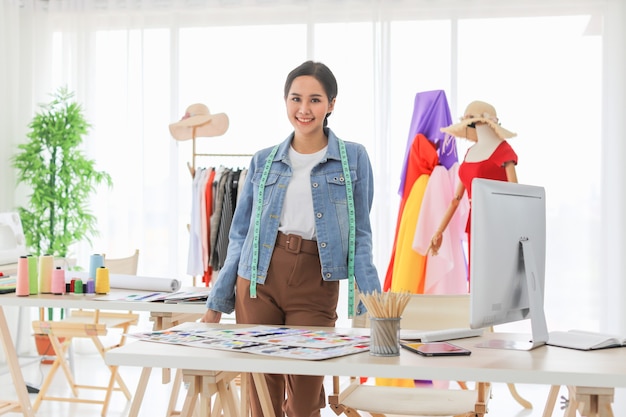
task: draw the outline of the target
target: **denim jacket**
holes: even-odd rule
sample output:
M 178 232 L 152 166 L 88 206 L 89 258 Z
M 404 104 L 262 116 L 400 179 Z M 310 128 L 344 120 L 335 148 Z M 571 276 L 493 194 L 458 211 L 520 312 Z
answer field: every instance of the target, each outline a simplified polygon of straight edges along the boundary
M 348 278 L 348 236 L 349 226 L 346 190 L 337 136 L 328 128 L 328 146 L 326 156 L 311 170 L 311 190 L 313 197 L 317 243 L 321 264 L 321 275 L 324 280 L 339 280 Z M 236 280 L 238 275 L 249 280 L 251 272 L 254 223 L 259 186 L 266 160 L 273 148 L 267 148 L 257 152 L 253 157 L 241 192 L 238 199 L 229 234 L 229 242 L 225 262 L 207 300 L 207 308 L 225 313 L 231 313 L 234 309 Z M 380 281 L 372 257 L 372 240 L 370 214 L 373 198 L 373 175 L 370 161 L 364 146 L 350 142 L 345 142 L 353 189 L 356 227 L 355 264 L 355 277 L 358 289 L 362 294 L 381 290 Z M 264 283 L 277 236 L 280 218 L 287 187 L 291 177 L 291 166 L 288 153 L 294 133 L 281 143 L 275 156 L 265 186 L 260 225 L 257 281 L 260 286 Z M 356 310 L 357 315 L 366 311 L 361 303 Z

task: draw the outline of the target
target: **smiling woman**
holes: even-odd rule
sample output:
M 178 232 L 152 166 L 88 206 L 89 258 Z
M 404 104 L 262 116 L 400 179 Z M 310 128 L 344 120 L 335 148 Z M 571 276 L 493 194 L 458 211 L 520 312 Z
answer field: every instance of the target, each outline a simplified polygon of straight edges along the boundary
M 135 9 L 136 2 L 115 2 L 124 9 L 96 10 L 91 2 L 24 1 L 21 10 L 3 3 L 2 27 L 21 38 L 19 50 L 5 42 L 8 62 L 21 62 L 20 72 L 34 77 L 17 77 L 17 68 L 4 67 L 2 110 L 10 124 L 1 126 L 3 137 L 19 139 L 35 105 L 25 102 L 29 96 L 39 102 L 55 85 L 81 86 L 75 91 L 94 127 L 85 148 L 113 178 L 114 190 L 100 190 L 92 205 L 101 237 L 74 250 L 84 260 L 94 251 L 113 253 L 142 249 L 146 274 L 184 277 L 188 246 L 187 224 L 191 210 L 191 183 L 186 166 L 191 144 L 172 141 L 167 128 L 187 103 L 206 102 L 212 111 L 228 113 L 231 126 L 224 136 L 202 140 L 197 146 L 212 153 L 250 152 L 268 145 L 291 128 L 284 116 L 282 89 L 285 71 L 311 57 L 331 66 L 341 86 L 341 99 L 332 111 L 332 127 L 365 146 L 371 156 L 376 186 L 372 217 L 374 263 L 382 270 L 388 265 L 399 200 L 397 190 L 415 93 L 438 89 L 445 89 L 454 118 L 460 116 L 464 105 L 475 98 L 498 104 L 498 111 L 507 115 L 507 123 L 517 127 L 518 181 L 546 186 L 548 198 L 548 240 L 546 280 L 546 312 L 549 328 L 572 327 L 573 315 L 566 309 L 553 307 L 565 300 L 578 309 L 586 327 L 597 330 L 610 309 L 626 291 L 614 277 L 623 276 L 624 221 L 624 148 L 617 139 L 626 128 L 621 112 L 626 95 L 623 85 L 625 4 L 615 0 L 582 0 L 575 3 L 559 0 L 529 0 L 521 17 L 516 1 L 484 2 L 445 2 L 445 8 L 429 2 L 376 2 L 351 0 L 346 2 L 314 1 L 245 2 L 226 6 L 219 2 L 197 2 L 188 10 L 177 9 L 178 2 L 141 3 L 145 9 Z M 26 192 L 5 184 L 14 175 L 1 166 L 3 205 L 22 199 Z M 588 32 L 588 22 L 604 19 L 603 32 Z M 553 169 L 565 164 L 586 169 L 572 181 L 571 169 Z M 601 307 L 597 301 L 605 296 L 615 301 Z M 9 155 L 14 149 L 2 138 L 2 145 Z M 198 164 L 218 165 L 223 161 L 212 159 Z M 345 311 L 341 311 L 339 324 L 347 324 Z M 605 320 L 607 326 L 626 326 L 617 322 Z M 574 228 L 579 239 L 566 239 Z M 460 156 L 467 145 L 458 140 Z M 625 317 L 622 311 L 612 311 L 612 316 Z

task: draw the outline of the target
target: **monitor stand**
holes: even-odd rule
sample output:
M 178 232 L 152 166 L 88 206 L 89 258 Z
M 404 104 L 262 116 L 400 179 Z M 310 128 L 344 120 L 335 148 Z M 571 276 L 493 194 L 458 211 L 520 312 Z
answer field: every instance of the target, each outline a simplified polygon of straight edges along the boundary
M 532 335 L 530 340 L 526 341 L 505 340 L 499 339 L 492 339 L 476 345 L 477 347 L 502 349 L 525 350 L 530 350 L 546 344 L 548 340 L 548 333 L 544 309 L 543 290 L 541 287 L 541 282 L 537 278 L 537 272 L 532 243 L 528 238 L 521 238 L 520 242 L 524 265 L 529 303 L 529 309 Z

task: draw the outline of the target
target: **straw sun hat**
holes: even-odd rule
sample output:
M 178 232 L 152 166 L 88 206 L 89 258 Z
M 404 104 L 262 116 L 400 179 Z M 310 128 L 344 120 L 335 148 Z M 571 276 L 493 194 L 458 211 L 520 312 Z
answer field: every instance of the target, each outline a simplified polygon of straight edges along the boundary
M 195 126 L 195 137 L 208 137 L 219 136 L 223 134 L 227 131 L 229 125 L 229 121 L 228 117 L 225 113 L 211 114 L 208 107 L 203 104 L 197 103 L 187 107 L 185 114 L 180 121 L 170 124 L 169 129 L 173 138 L 180 141 L 192 139 L 193 135 L 193 129 Z
M 473 101 L 468 105 L 460 122 L 440 129 L 440 130 L 458 138 L 465 138 L 472 139 L 472 135 L 475 139 L 475 134 L 468 132 L 468 128 L 475 123 L 485 123 L 489 125 L 500 139 L 512 138 L 518 135 L 502 127 L 499 122 L 495 108 L 491 105 L 485 102 L 479 101 Z

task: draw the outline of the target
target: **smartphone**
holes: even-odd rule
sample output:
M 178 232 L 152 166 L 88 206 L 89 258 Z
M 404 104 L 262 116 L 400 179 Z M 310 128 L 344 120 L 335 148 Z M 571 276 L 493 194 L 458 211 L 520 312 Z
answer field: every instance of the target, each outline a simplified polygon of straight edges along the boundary
M 466 356 L 471 354 L 471 351 L 467 349 L 448 342 L 431 342 L 427 343 L 411 342 L 401 343 L 401 347 L 418 354 L 425 356 Z

